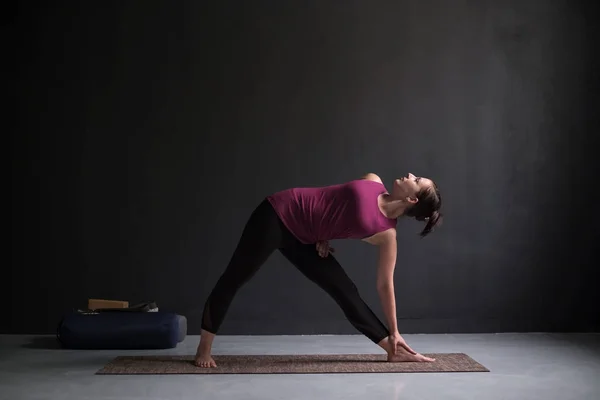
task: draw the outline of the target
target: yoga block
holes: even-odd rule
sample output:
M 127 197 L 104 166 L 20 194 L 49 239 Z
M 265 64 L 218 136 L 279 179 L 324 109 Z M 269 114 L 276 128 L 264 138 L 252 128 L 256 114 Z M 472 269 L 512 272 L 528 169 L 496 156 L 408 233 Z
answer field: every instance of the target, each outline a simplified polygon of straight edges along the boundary
M 129 302 L 125 301 L 110 300 L 98 299 L 88 299 L 88 309 L 93 310 L 99 309 L 120 308 L 129 308 Z

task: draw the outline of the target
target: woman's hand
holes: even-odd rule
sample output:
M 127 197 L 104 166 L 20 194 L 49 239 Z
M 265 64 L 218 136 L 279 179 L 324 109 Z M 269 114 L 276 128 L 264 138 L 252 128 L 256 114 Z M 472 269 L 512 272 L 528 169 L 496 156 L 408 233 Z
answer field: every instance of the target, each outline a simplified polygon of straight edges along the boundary
M 334 248 L 330 247 L 328 241 L 318 241 L 316 244 L 316 249 L 320 256 L 324 258 L 328 256 L 329 254 L 334 252 L 335 250 Z
M 414 355 L 418 354 L 408 346 L 408 345 L 402 336 L 398 333 L 392 333 L 388 338 L 393 354 L 397 354 L 398 346 L 402 347 L 410 353 Z

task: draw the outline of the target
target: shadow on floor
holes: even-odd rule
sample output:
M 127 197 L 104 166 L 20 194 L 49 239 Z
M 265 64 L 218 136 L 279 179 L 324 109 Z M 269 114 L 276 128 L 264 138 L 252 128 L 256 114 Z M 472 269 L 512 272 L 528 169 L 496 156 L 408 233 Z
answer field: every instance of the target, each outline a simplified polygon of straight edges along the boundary
M 63 349 L 61 345 L 58 341 L 56 337 L 52 336 L 41 336 L 37 337 L 32 337 L 28 343 L 21 345 L 22 348 L 36 349 L 59 350 Z

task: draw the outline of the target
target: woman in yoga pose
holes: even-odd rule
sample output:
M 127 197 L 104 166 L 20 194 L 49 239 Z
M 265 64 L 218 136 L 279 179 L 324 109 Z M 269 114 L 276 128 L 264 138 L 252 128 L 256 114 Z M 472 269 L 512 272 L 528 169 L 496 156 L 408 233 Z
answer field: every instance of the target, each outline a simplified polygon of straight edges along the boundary
M 404 216 L 427 222 L 420 235 L 424 238 L 440 221 L 441 196 L 433 180 L 408 174 L 394 181 L 391 192 L 387 190 L 380 178 L 376 174 L 370 173 L 360 178 L 343 184 L 321 187 L 287 189 L 266 197 L 251 214 L 229 263 L 205 303 L 201 326 L 201 337 L 194 363 L 200 367 L 217 367 L 211 353 L 213 340 L 237 291 L 251 278 L 274 251 L 278 250 L 309 279 L 326 291 L 341 308 L 348 320 L 355 328 L 387 353 L 389 362 L 417 361 L 429 362 L 434 360 L 417 353 L 409 347 L 400 334 L 397 325 L 393 276 L 397 257 L 396 223 L 398 218 Z M 377 288 L 387 323 L 386 328 L 360 296 L 355 285 L 332 254 L 328 241 L 336 239 L 360 239 L 379 248 L 377 272 Z

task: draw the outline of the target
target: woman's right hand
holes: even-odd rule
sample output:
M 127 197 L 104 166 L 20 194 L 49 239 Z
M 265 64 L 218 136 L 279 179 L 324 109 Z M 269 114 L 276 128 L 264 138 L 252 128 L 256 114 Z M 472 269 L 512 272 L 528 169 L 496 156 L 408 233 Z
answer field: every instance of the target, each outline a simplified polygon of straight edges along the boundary
M 398 348 L 399 346 L 415 356 L 417 354 L 406 342 L 402 336 L 398 333 L 392 333 L 388 338 L 393 354 L 397 354 Z
M 316 249 L 320 256 L 324 258 L 328 256 L 329 254 L 334 252 L 335 250 L 334 248 L 330 247 L 328 241 L 318 241 L 316 244 Z

